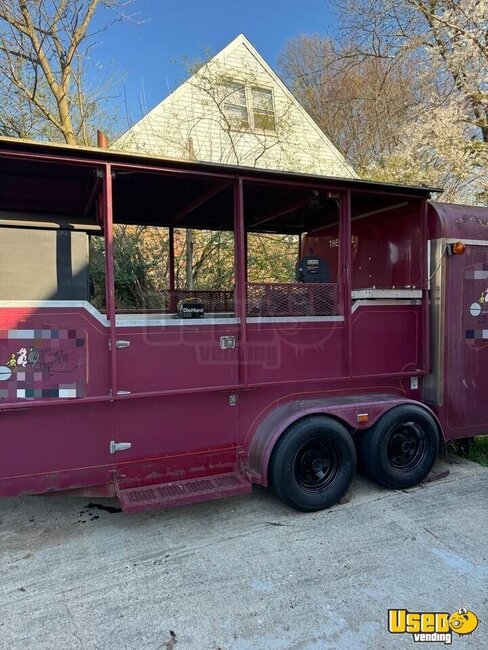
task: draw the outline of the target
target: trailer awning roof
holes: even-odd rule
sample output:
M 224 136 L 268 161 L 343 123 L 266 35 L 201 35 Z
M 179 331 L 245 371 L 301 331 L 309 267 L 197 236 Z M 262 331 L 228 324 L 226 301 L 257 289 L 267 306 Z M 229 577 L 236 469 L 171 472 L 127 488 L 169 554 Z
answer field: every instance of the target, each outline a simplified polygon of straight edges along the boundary
M 61 219 L 78 227 L 85 222 L 87 228 L 96 224 L 96 199 L 101 187 L 101 171 L 106 163 L 111 163 L 114 173 L 114 222 L 213 229 L 233 229 L 233 183 L 238 176 L 244 180 L 244 200 L 247 229 L 254 231 L 297 233 L 305 231 L 326 213 L 332 219 L 338 215 L 333 196 L 344 190 L 351 190 L 353 215 L 398 204 L 399 199 L 426 199 L 434 192 L 441 192 L 438 188 L 399 185 L 361 180 L 328 177 L 192 161 L 170 160 L 148 155 L 93 148 L 33 142 L 19 139 L 0 138 L 0 218 L 3 222 L 11 213 L 26 215 L 26 219 L 35 216 L 39 221 Z
M 488 207 L 474 206 L 458 204 L 451 204 L 431 201 L 429 204 L 429 231 L 432 238 L 439 238 L 444 237 L 452 239 L 467 240 L 488 241 Z

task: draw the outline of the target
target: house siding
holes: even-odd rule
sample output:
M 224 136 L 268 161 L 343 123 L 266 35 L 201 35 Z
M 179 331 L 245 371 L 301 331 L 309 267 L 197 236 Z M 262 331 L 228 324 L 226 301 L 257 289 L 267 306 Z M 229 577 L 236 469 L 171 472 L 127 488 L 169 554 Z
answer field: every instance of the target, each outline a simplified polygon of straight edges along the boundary
M 195 159 L 200 160 L 343 177 L 356 177 L 355 172 L 254 49 L 244 36 L 240 36 L 125 133 L 113 146 L 122 149 L 159 155 L 170 158 L 187 159 L 191 157 L 189 142 L 191 137 Z M 275 109 L 276 131 L 246 129 L 239 131 L 229 127 L 224 115 L 223 100 L 218 89 L 222 80 L 242 81 L 249 90 L 254 85 L 272 89 Z

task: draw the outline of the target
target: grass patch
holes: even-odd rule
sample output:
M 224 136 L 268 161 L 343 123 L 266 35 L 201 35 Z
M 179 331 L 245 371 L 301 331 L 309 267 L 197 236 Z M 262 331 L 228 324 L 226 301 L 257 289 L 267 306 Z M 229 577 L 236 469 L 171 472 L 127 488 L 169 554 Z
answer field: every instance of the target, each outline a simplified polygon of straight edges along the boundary
M 474 438 L 474 441 L 467 450 L 459 441 L 455 441 L 454 448 L 455 453 L 481 465 L 488 467 L 488 436 L 479 436 Z

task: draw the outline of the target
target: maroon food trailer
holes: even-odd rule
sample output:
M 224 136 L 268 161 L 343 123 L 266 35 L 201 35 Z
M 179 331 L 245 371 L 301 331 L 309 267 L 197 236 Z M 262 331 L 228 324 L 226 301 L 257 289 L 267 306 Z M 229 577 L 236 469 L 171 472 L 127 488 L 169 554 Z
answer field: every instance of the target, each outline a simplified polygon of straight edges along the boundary
M 318 510 L 337 502 L 348 488 L 358 461 L 371 479 L 396 490 L 413 486 L 428 476 L 441 445 L 450 439 L 467 438 L 488 432 L 488 209 L 430 202 L 432 189 L 163 159 L 108 150 L 47 144 L 2 138 L 0 150 L 0 496 L 69 491 L 73 494 L 117 496 L 125 512 L 137 512 L 249 492 L 255 483 L 270 487 L 278 497 L 299 510 Z M 124 224 L 168 229 L 169 261 L 167 286 L 158 309 L 118 309 L 114 276 L 114 229 Z M 175 284 L 175 227 L 227 232 L 233 241 L 233 281 L 227 289 L 183 290 Z M 257 233 L 297 238 L 297 269 L 288 282 L 256 282 L 249 269 L 248 238 Z M 93 304 L 89 268 L 89 241 L 96 236 L 104 240 L 105 294 L 103 306 Z

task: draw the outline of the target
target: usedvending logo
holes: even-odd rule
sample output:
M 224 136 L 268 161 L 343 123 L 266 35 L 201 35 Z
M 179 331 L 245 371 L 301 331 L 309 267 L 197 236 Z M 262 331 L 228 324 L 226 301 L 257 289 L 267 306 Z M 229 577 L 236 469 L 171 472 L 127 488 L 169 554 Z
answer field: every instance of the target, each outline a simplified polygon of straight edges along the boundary
M 405 609 L 388 609 L 388 631 L 392 634 L 411 634 L 414 642 L 440 642 L 446 644 L 452 644 L 453 632 L 460 636 L 470 635 L 478 628 L 479 620 L 475 613 L 463 607 L 450 614 L 446 612 L 410 612 Z

